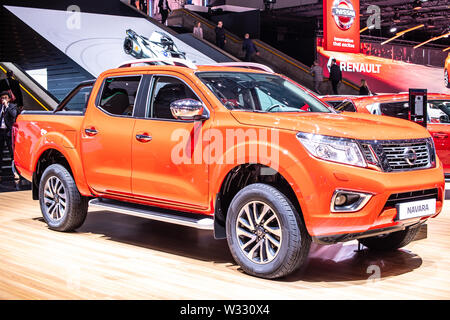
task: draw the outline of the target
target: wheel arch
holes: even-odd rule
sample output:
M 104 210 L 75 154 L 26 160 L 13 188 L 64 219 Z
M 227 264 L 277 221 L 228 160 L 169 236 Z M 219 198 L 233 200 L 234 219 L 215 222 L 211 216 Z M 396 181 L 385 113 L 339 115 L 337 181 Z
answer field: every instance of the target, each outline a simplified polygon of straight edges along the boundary
M 70 149 L 75 155 L 60 148 L 56 145 L 49 145 L 39 153 L 34 163 L 32 179 L 32 192 L 33 200 L 39 200 L 39 185 L 42 175 L 46 168 L 52 164 L 59 164 L 67 169 L 74 179 L 80 193 L 84 195 L 91 195 L 91 193 L 85 179 L 83 170 L 81 166 L 81 161 L 75 151 L 75 149 Z
M 253 163 L 246 163 L 237 165 L 227 172 L 221 181 L 220 186 L 215 195 L 214 214 L 214 235 L 216 239 L 222 239 L 226 238 L 226 234 L 225 225 L 227 212 L 232 200 L 237 193 L 244 187 L 254 183 L 264 183 L 272 186 L 276 188 L 286 196 L 295 208 L 302 222 L 305 223 L 300 203 L 297 195 L 292 186 L 281 172 L 263 164 Z

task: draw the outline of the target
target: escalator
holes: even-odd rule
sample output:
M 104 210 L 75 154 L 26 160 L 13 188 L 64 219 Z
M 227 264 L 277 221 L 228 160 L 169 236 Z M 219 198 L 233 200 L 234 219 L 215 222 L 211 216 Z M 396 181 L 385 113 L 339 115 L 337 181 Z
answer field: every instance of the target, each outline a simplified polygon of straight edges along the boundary
M 255 39 L 254 42 L 257 47 L 260 54 L 255 57 L 256 62 L 264 64 L 270 67 L 276 72 L 286 75 L 304 86 L 311 89 L 313 88 L 313 78 L 309 67 L 266 43 L 260 40 Z M 215 34 L 214 30 L 216 25 L 212 22 L 197 14 L 186 9 L 177 9 L 172 12 L 168 19 L 168 24 L 177 28 L 183 28 L 187 30 L 192 30 L 194 26 L 197 22 L 201 22 L 203 30 L 203 35 L 205 40 L 211 43 L 215 42 Z M 227 43 L 225 48 L 227 53 L 238 59 L 244 55 L 242 48 L 243 39 L 230 32 L 226 31 L 226 35 Z M 359 89 L 357 85 L 349 81 L 344 80 L 340 89 L 342 94 L 352 95 L 357 94 Z M 326 81 L 330 91 L 331 93 L 331 84 Z

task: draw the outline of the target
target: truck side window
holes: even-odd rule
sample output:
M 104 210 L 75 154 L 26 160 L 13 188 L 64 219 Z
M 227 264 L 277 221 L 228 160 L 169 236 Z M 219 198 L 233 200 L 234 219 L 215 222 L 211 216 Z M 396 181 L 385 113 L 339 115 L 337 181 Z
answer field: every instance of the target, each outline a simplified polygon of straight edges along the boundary
M 182 81 L 173 77 L 159 76 L 154 78 L 153 85 L 152 94 L 150 97 L 151 101 L 150 106 L 150 111 L 147 117 L 163 119 L 168 119 L 175 120 L 170 109 L 170 104 L 177 100 L 189 98 L 198 100 L 198 98 L 190 88 Z
M 137 93 L 141 78 L 141 76 L 128 76 L 124 77 L 111 77 L 106 79 L 104 83 L 99 104 L 100 107 L 107 112 L 113 115 L 132 116 Z
M 61 111 L 75 111 L 84 112 L 86 109 L 88 100 L 93 87 L 94 86 L 85 86 L 87 87 L 83 87 L 77 92 L 73 96 L 63 107 Z

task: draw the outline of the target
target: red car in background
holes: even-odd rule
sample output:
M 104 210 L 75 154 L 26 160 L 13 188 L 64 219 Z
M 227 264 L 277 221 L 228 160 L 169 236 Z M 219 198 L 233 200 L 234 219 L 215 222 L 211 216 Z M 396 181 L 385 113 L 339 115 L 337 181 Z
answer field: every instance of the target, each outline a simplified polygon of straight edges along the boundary
M 449 73 L 450 75 L 450 53 L 449 53 L 445 61 L 444 70 L 444 83 L 446 87 L 450 88 Z
M 409 94 L 383 94 L 371 96 L 323 96 L 321 99 L 337 110 L 343 112 L 356 112 L 376 114 L 396 117 L 398 118 L 409 119 Z M 446 178 L 450 178 L 450 95 L 446 94 L 441 94 L 429 93 L 427 96 L 428 107 L 427 111 L 428 115 L 428 123 L 427 128 L 433 137 L 437 154 L 443 163 Z M 447 59 L 447 69 L 449 59 Z

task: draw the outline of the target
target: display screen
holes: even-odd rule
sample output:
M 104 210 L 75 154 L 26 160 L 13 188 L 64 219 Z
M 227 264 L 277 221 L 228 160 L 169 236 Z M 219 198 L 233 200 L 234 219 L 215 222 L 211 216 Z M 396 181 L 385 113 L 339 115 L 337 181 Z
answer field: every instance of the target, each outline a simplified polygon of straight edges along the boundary
M 450 88 L 447 87 L 444 78 L 444 66 L 448 53 L 440 50 L 421 48 L 414 49 L 412 46 L 384 45 L 377 43 L 361 42 L 360 49 L 360 53 L 348 53 L 324 50 L 322 38 L 317 38 L 317 58 L 319 65 L 323 67 L 325 77 L 329 77 L 329 68 L 332 58 L 335 58 L 341 69 L 343 78 L 359 85 L 362 79 L 366 80 L 371 91 L 379 93 L 388 93 L 407 92 L 411 88 L 420 88 L 427 89 L 429 93 L 450 93 Z

